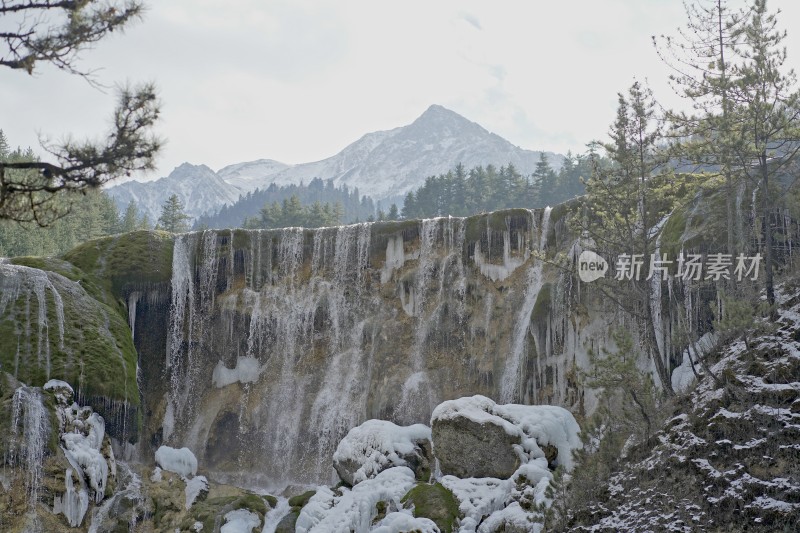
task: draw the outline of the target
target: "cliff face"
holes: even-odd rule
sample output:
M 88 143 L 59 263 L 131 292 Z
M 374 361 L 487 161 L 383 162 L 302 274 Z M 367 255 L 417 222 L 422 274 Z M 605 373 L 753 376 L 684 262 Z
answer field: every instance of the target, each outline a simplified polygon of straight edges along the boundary
M 142 380 L 147 443 L 190 447 L 217 476 L 266 485 L 333 480 L 330 458 L 339 440 L 353 427 L 370 418 L 388 419 L 400 424 L 427 423 L 438 402 L 479 393 L 506 402 L 545 403 L 565 406 L 580 415 L 594 408 L 594 395 L 579 386 L 578 369 L 588 365 L 587 349 L 606 344 L 606 333 L 616 318 L 597 297 L 575 306 L 575 279 L 550 263 L 573 243 L 562 222 L 549 211 L 516 210 L 472 217 L 364 224 L 314 230 L 295 228 L 270 231 L 205 231 L 175 237 L 168 322 L 160 328 L 167 333 L 166 350 L 159 356 L 155 323 L 142 333 L 142 325 L 153 320 L 139 303 L 131 308 L 137 349 L 155 377 L 160 364 L 163 380 Z
M 36 268 L 6 265 L 3 283 L 24 288 L 0 314 L 3 324 L 17 333 L 4 336 L 5 344 L 20 338 L 27 357 L 23 375 L 11 369 L 12 360 L 4 361 L 4 369 L 31 386 L 41 386 L 48 377 L 75 382 L 77 395 L 108 419 L 108 433 L 119 441 L 138 442 L 138 456 L 147 460 L 161 443 L 192 448 L 202 463 L 220 479 L 266 486 L 332 481 L 331 456 L 336 445 L 349 429 L 372 417 L 403 424 L 428 423 L 432 409 L 442 401 L 478 393 L 505 403 L 553 404 L 568 408 L 579 417 L 595 409 L 595 392 L 582 386 L 581 371 L 589 368 L 589 353 L 614 348 L 608 332 L 620 326 L 636 331 L 595 286 L 578 281 L 572 263 L 579 250 L 579 238 L 566 230 L 567 205 L 552 210 L 510 210 L 469 217 L 374 223 L 313 230 L 294 228 L 267 231 L 217 230 L 173 236 L 156 232 L 136 232 L 88 242 L 59 260 L 14 260 Z M 670 301 L 687 301 L 701 309 L 701 297 L 682 294 L 680 285 L 653 286 L 652 300 L 663 359 L 668 369 L 679 362 L 671 345 Z M 109 331 L 114 342 L 108 346 L 85 338 L 91 333 Z M 50 374 L 40 375 L 48 353 L 58 356 Z M 109 370 L 118 350 L 126 366 Z M 40 305 L 44 311 L 45 322 L 35 319 Z M 136 451 L 125 447 L 123 458 Z

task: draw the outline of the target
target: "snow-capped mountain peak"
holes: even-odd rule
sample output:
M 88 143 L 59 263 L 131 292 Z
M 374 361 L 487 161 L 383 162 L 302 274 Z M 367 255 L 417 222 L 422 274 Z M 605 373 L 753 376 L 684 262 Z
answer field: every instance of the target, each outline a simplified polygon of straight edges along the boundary
M 400 204 L 407 193 L 420 187 L 428 176 L 445 173 L 461 162 L 467 169 L 480 165 L 502 166 L 511 163 L 523 174 L 532 174 L 541 152 L 522 149 L 451 110 L 439 105 L 431 105 L 410 125 L 366 134 L 333 156 L 319 161 L 290 166 L 270 159 L 263 159 L 229 165 L 215 173 L 205 165 L 182 164 L 166 177 L 150 183 L 128 182 L 107 190 L 123 209 L 132 198 L 154 221 L 158 217 L 162 203 L 171 194 L 178 194 L 192 217 L 233 204 L 240 195 L 275 184 L 279 186 L 306 183 L 315 178 L 333 181 L 335 186 L 345 185 L 387 205 L 392 202 Z M 550 153 L 550 164 L 557 169 L 563 160 L 562 156 Z

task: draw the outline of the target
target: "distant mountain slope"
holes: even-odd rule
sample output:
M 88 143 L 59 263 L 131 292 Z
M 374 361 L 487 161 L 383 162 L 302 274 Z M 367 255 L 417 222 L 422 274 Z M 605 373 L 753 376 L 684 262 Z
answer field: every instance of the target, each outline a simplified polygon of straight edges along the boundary
M 283 185 L 309 182 L 312 178 L 333 179 L 335 185 L 346 185 L 385 203 L 400 199 L 408 192 L 421 186 L 427 176 L 445 173 L 460 162 L 467 168 L 490 164 L 498 166 L 512 163 L 523 175 L 532 174 L 541 152 L 522 149 L 452 111 L 438 105 L 432 105 L 410 125 L 390 130 L 367 134 L 332 157 L 320 161 L 296 165 L 263 177 L 261 188 L 272 183 Z M 548 153 L 551 165 L 558 170 L 563 159 L 561 155 Z
M 217 173 L 203 165 L 182 164 L 166 177 L 153 182 L 142 183 L 134 181 L 109 188 L 108 192 L 123 210 L 132 198 L 154 220 L 159 216 L 161 203 L 171 194 L 177 194 L 184 203 L 188 214 L 195 220 L 200 214 L 217 212 L 223 205 L 232 205 L 242 195 L 259 189 L 264 190 L 273 183 L 279 186 L 307 184 L 313 179 L 332 180 L 335 187 L 345 186 L 382 203 L 385 210 L 393 202 L 401 203 L 406 193 L 423 185 L 426 177 L 445 173 L 460 162 L 467 168 L 491 164 L 497 166 L 513 164 L 522 175 L 533 173 L 541 152 L 522 149 L 475 123 L 439 105 L 433 105 L 409 125 L 389 130 L 369 133 L 349 145 L 336 155 L 320 161 L 291 166 L 269 159 L 263 159 L 226 166 Z M 557 170 L 563 161 L 563 155 L 548 153 L 551 166 Z
M 131 181 L 110 188 L 106 191 L 116 202 L 120 209 L 124 209 L 132 199 L 138 204 L 139 210 L 150 217 L 151 222 L 155 223 L 160 215 L 163 202 L 172 194 L 176 194 L 184 204 L 186 213 L 194 219 L 207 211 L 217 211 L 222 205 L 234 203 L 239 198 L 240 190 L 234 186 L 223 181 L 215 172 L 205 165 L 195 165 L 184 163 L 175 169 L 166 177 L 150 182 Z
M 243 193 L 251 192 L 258 188 L 263 186 L 266 178 L 290 167 L 290 165 L 269 159 L 260 159 L 255 161 L 240 163 L 229 165 L 219 170 L 217 174 L 221 179 L 227 183 L 236 187 Z

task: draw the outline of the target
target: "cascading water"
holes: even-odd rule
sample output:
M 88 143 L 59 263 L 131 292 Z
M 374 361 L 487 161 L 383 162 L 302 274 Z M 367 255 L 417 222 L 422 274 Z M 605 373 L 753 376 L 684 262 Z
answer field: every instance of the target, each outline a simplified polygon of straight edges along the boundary
M 405 311 L 415 317 L 417 322 L 410 357 L 411 373 L 403 385 L 401 398 L 397 405 L 394 416 L 400 423 L 411 424 L 428 416 L 438 402 L 434 387 L 430 383 L 430 378 L 425 367 L 425 349 L 431 330 L 436 330 L 441 322 L 442 303 L 446 300 L 454 304 L 455 315 L 463 314 L 463 300 L 465 284 L 463 263 L 464 219 L 450 217 L 421 220 L 420 245 L 417 269 L 408 304 L 404 304 Z M 446 276 L 447 272 L 453 272 L 456 282 L 446 286 Z M 434 276 L 439 282 L 431 287 Z M 446 292 L 450 293 L 448 298 L 444 297 Z
M 527 280 L 523 302 L 515 321 L 511 351 L 508 358 L 500 384 L 500 402 L 507 403 L 521 400 L 519 392 L 522 384 L 520 378 L 523 361 L 527 352 L 527 340 L 531 315 L 543 284 L 543 258 L 535 258 L 533 264 L 528 271 Z M 542 255 L 546 248 L 551 208 L 547 207 L 543 212 L 538 249 Z
M 52 325 L 49 315 L 48 291 L 52 300 L 52 308 L 56 321 L 55 325 L 58 337 L 57 348 L 64 350 L 64 305 L 61 295 L 45 271 L 32 268 L 4 263 L 0 265 L 0 317 L 4 316 L 20 298 L 24 298 L 23 312 L 24 328 L 15 358 L 14 375 L 18 377 L 20 365 L 28 367 L 36 366 L 44 371 L 45 378 L 49 379 L 52 371 L 50 329 Z M 27 356 L 32 358 L 35 354 L 36 360 L 34 366 L 31 361 L 19 360 Z M 35 316 L 31 313 L 35 304 Z M 32 327 L 36 329 L 33 335 Z M 33 347 L 34 338 L 36 343 Z
M 47 444 L 50 432 L 49 417 L 39 390 L 26 386 L 22 386 L 15 390 L 12 402 L 12 435 L 9 464 L 16 466 L 22 466 L 25 473 L 25 487 L 28 501 L 27 505 L 28 519 L 26 530 L 33 533 L 41 530 L 36 513 L 36 508 L 39 504 L 39 496 L 42 484 L 43 466 Z
M 177 236 L 174 249 L 168 361 L 169 383 L 162 435 L 167 445 L 189 447 L 220 480 L 243 471 L 248 479 L 238 481 L 263 487 L 332 481 L 331 455 L 348 430 L 369 418 L 388 418 L 403 424 L 427 422 L 434 405 L 457 394 L 495 394 L 503 384 L 493 375 L 496 368 L 505 368 L 512 393 L 527 376 L 522 365 L 528 328 L 518 308 L 524 291 L 527 324 L 543 278 L 541 261 L 530 262 L 532 250 L 546 248 L 549 208 L 544 214 L 519 211 L 491 219 L 438 218 L 415 222 L 364 224 L 314 229 L 210 231 Z M 516 267 L 528 264 L 526 291 L 515 288 L 526 277 Z M 542 232 L 536 232 L 535 221 L 542 215 Z M 488 272 L 504 268 L 502 279 Z

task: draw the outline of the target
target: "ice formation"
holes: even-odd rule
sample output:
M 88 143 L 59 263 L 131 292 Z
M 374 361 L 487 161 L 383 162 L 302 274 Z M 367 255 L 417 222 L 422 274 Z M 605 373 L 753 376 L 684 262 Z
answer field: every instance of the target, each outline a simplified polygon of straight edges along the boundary
M 238 356 L 236 366 L 232 369 L 227 368 L 221 360 L 214 369 L 212 376 L 212 383 L 214 387 L 221 388 L 237 382 L 242 383 L 252 383 L 257 381 L 262 370 L 257 359 L 250 357 L 246 357 Z
M 195 475 L 197 471 L 197 460 L 194 454 L 187 448 L 176 449 L 171 447 L 162 445 L 155 453 L 155 459 L 158 465 L 164 470 L 172 472 L 188 478 Z
M 15 390 L 12 401 L 12 436 L 9 462 L 13 465 L 23 465 L 25 476 L 25 484 L 29 517 L 28 527 L 35 530 L 39 527 L 35 513 L 35 508 L 38 502 L 43 476 L 43 464 L 49 433 L 49 418 L 39 390 L 30 387 L 22 386 Z
M 261 525 L 261 520 L 257 514 L 246 509 L 238 509 L 227 513 L 224 517 L 225 523 L 220 529 L 220 533 L 251 533 L 253 529 Z
M 296 523 L 296 533 L 328 533 L 338 531 L 369 531 L 371 523 L 377 513 L 376 504 L 381 501 L 387 502 L 390 510 L 401 508 L 400 499 L 414 486 L 415 480 L 413 471 L 406 467 L 394 467 L 383 471 L 374 478 L 361 482 L 350 490 L 344 487 L 334 490 L 321 486 L 302 509 Z

